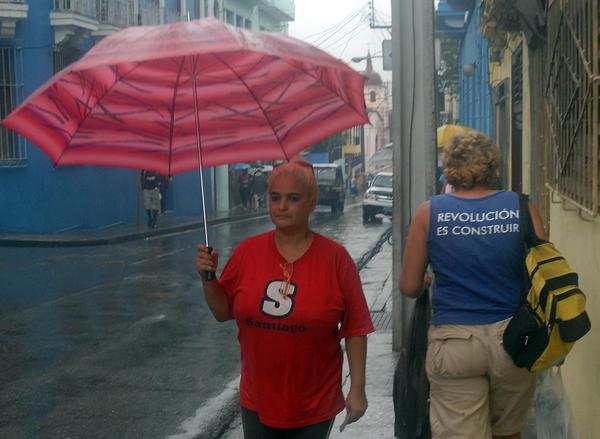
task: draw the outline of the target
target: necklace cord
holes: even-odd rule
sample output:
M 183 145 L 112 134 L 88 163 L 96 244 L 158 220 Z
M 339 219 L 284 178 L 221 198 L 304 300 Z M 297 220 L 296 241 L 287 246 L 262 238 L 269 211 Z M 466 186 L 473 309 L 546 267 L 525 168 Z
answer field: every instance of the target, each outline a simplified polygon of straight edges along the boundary
M 288 298 L 289 293 L 289 289 L 291 282 L 291 278 L 293 274 L 293 268 L 294 270 L 293 262 L 291 263 L 287 263 L 287 262 L 283 264 L 279 264 L 283 272 L 284 280 L 283 291 L 281 291 L 282 296 L 286 299 Z M 288 264 L 290 267 L 289 271 L 288 269 Z

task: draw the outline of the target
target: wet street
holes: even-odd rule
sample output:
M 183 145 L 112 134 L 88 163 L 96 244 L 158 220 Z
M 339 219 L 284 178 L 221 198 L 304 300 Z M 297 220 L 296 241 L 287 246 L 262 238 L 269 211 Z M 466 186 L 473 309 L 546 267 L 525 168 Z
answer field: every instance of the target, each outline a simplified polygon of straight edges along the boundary
M 220 323 L 214 321 L 204 302 L 194 264 L 195 245 L 204 239 L 200 230 L 115 245 L 68 248 L 0 248 L 0 438 L 134 438 L 162 438 L 176 433 L 182 422 L 190 417 L 239 373 L 238 349 L 235 326 L 232 322 Z M 313 229 L 345 245 L 354 259 L 358 260 L 370 249 L 389 226 L 388 222 L 363 225 L 360 205 L 347 206 L 344 215 L 333 215 L 321 208 L 313 217 Z M 266 217 L 217 225 L 209 230 L 210 243 L 221 251 L 221 267 L 234 247 L 246 237 L 271 229 L 270 220 Z

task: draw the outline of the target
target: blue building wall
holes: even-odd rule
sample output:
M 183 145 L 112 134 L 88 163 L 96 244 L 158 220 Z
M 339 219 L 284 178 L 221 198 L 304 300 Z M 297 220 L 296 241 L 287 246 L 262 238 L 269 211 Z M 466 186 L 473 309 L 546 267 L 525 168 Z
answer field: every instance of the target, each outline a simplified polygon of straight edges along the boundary
M 318 164 L 329 163 L 329 154 L 330 153 L 327 152 L 323 153 L 311 153 L 307 154 L 304 158 L 308 161 L 313 164 Z
M 27 142 L 27 162 L 21 167 L 0 167 L 0 232 L 31 233 L 54 233 L 62 231 L 103 228 L 118 224 L 134 224 L 138 213 L 143 218 L 143 203 L 139 191 L 137 170 L 84 166 L 54 167 L 50 159 L 35 146 Z M 23 62 L 23 94 L 25 98 L 46 82 L 53 74 L 52 48 L 54 35 L 49 19 L 53 0 L 37 0 L 30 3 L 28 17 L 18 23 L 15 38 L 11 40 L 0 40 L 0 46 L 21 47 Z M 170 189 L 168 205 L 177 217 L 201 214 L 201 204 L 197 171 L 174 176 Z M 207 206 L 211 211 L 214 204 L 211 171 L 205 173 Z M 82 49 L 88 49 L 95 43 L 91 37 L 82 43 Z M 192 18 L 196 13 L 193 0 L 187 0 Z M 167 6 L 173 6 L 177 0 L 167 0 Z
M 479 2 L 475 2 L 476 5 L 473 10 L 461 46 L 458 63 L 459 67 L 460 124 L 470 127 L 485 133 L 494 138 L 494 123 L 492 92 L 488 79 L 489 73 L 488 42 L 480 32 L 481 14 Z M 470 76 L 464 75 L 462 67 L 468 63 L 475 63 L 475 73 Z

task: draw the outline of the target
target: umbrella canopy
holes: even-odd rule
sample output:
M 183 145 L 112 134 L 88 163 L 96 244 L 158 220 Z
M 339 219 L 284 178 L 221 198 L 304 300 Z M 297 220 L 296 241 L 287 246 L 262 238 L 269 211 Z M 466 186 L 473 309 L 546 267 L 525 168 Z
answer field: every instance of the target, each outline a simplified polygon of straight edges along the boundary
M 471 128 L 459 125 L 445 124 L 437 128 L 437 144 L 438 148 L 442 148 L 446 146 L 451 140 L 455 136 L 472 130 Z
M 49 155 L 55 165 L 76 165 L 87 164 L 145 169 L 171 175 L 199 167 L 200 158 L 204 167 L 234 162 L 265 160 L 286 160 L 306 147 L 341 130 L 368 122 L 364 100 L 364 78 L 345 64 L 322 51 L 301 41 L 273 33 L 253 32 L 229 26 L 218 20 L 211 18 L 158 26 L 130 27 L 105 38 L 75 63 L 50 79 L 2 122 L 7 127 L 23 135 Z M 197 157 L 200 146 L 203 157 Z

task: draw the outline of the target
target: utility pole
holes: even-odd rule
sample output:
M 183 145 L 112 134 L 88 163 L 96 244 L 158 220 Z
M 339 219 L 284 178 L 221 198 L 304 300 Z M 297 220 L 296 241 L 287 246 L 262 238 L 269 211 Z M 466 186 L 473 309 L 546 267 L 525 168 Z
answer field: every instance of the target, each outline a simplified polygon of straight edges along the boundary
M 413 300 L 401 295 L 397 285 L 402 266 L 402 256 L 405 246 L 405 241 L 411 217 L 419 205 L 433 194 L 435 189 L 435 112 L 434 89 L 434 17 L 433 0 L 393 0 L 392 4 L 392 84 L 393 120 L 392 139 L 395 159 L 393 165 L 394 183 L 393 230 L 393 303 L 392 310 L 393 332 L 393 350 L 400 351 L 407 336 L 411 313 L 414 305 Z

